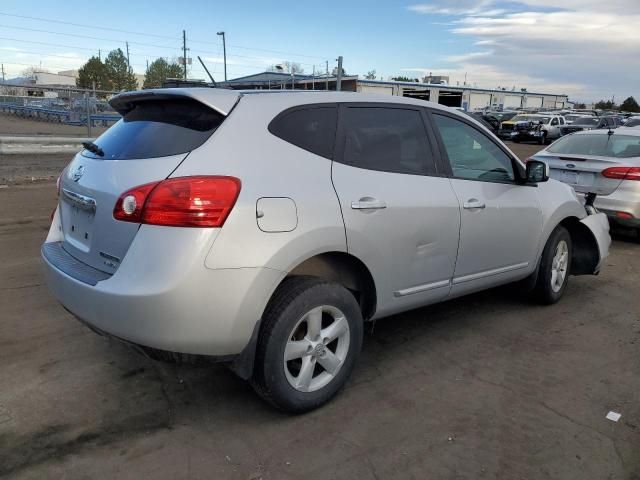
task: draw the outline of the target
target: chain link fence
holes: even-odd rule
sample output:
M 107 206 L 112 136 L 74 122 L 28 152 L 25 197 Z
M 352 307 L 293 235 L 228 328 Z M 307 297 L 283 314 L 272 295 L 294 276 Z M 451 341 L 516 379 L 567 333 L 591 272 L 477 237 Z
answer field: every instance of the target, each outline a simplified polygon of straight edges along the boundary
M 86 126 L 88 135 L 91 138 L 91 127 L 108 127 L 120 119 L 120 115 L 112 109 L 108 102 L 110 98 L 119 92 L 109 91 L 97 91 L 68 87 L 28 86 L 0 84 L 0 113 L 41 121 L 58 123 L 79 126 Z

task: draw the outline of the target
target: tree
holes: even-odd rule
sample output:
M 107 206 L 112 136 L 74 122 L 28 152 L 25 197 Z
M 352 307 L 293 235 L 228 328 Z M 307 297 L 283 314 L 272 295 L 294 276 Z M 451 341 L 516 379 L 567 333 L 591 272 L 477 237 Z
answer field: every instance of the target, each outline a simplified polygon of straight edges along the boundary
M 143 89 L 152 88 L 157 88 L 161 87 L 167 78 L 182 78 L 183 74 L 183 67 L 173 61 L 170 63 L 163 58 L 159 58 L 150 63 L 145 73 L 145 77 L 143 85 Z
M 394 81 L 411 82 L 419 82 L 419 79 L 413 79 L 406 76 L 398 76 L 397 77 L 393 77 L 390 79 Z
M 376 78 L 376 71 L 377 70 L 373 69 L 366 74 L 365 78 L 369 80 L 375 80 Z
M 605 100 L 601 100 L 597 102 L 596 102 L 594 106 L 594 108 L 598 109 L 609 110 L 615 109 L 617 108 L 614 102 L 610 100 L 604 101 Z
M 76 80 L 76 85 L 81 88 L 90 89 L 94 88 L 98 90 L 111 90 L 112 86 L 107 73 L 105 65 L 98 57 L 92 56 L 78 71 L 78 77 Z
M 21 72 L 22 77 L 30 78 L 34 78 L 36 73 L 49 73 L 49 70 L 44 68 L 32 66 L 25 69 Z
M 335 66 L 332 71 L 332 76 L 337 76 L 338 70 L 337 66 L 336 68 Z M 342 71 L 342 77 L 347 76 L 346 70 L 345 70 L 343 66 Z
M 267 71 L 274 72 L 281 72 L 297 74 L 303 74 L 304 70 L 300 64 L 301 63 L 286 61 L 284 61 L 279 64 L 270 66 Z
M 128 64 L 127 59 L 122 50 L 118 48 L 109 53 L 105 61 L 105 66 L 108 78 L 112 84 L 112 88 L 117 91 L 128 90 L 133 90 L 137 89 L 137 83 L 136 78 L 131 68 Z
M 640 106 L 632 95 L 626 99 L 624 101 L 620 106 L 620 110 L 628 112 L 640 112 Z
M 585 103 L 575 103 L 574 106 L 574 108 L 579 109 L 586 109 L 586 107 Z

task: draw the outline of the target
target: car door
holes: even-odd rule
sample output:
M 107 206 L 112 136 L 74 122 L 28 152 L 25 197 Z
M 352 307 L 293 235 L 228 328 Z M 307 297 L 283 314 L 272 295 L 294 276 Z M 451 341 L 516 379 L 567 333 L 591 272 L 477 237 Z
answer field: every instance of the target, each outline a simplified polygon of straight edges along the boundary
M 560 125 L 558 117 L 553 117 L 555 118 L 552 118 L 549 125 L 549 129 L 548 138 L 556 138 L 560 136 L 559 125 Z
M 442 112 L 432 112 L 431 116 L 445 164 L 450 169 L 451 183 L 461 207 L 461 226 L 457 260 L 452 281 L 451 297 L 526 277 L 535 268 L 536 256 L 542 229 L 542 214 L 535 186 L 519 184 L 516 180 L 521 173 L 516 171 L 517 164 L 506 151 L 478 127 L 455 116 Z
M 457 198 L 447 177 L 437 170 L 434 160 L 437 150 L 433 134 L 428 135 L 424 121 L 424 110 L 410 105 L 357 103 L 341 105 L 332 176 L 335 189 L 340 201 L 345 227 L 348 251 L 365 263 L 374 278 L 377 292 L 377 318 L 413 307 L 439 301 L 448 295 L 456 258 L 460 215 Z

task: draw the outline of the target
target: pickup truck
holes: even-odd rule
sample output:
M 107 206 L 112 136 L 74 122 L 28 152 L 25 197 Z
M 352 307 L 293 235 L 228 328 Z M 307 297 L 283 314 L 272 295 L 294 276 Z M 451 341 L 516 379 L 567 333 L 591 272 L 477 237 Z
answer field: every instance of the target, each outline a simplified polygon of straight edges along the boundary
M 514 117 L 508 121 L 502 122 L 499 134 L 501 138 L 511 140 L 515 142 L 528 141 L 535 141 L 540 144 L 545 144 L 560 137 L 561 135 L 561 127 L 565 126 L 565 121 L 563 117 L 559 115 L 529 114 L 522 114 Z

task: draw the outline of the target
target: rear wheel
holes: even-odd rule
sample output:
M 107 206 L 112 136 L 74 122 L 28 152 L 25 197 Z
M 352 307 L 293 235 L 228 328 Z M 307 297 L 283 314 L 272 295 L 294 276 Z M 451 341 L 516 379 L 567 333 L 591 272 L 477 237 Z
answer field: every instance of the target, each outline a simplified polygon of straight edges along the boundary
M 534 289 L 534 295 L 541 302 L 547 304 L 552 304 L 558 301 L 562 297 L 567 284 L 571 266 L 572 246 L 570 234 L 564 227 L 558 226 L 552 233 L 543 251 L 537 279 Z
M 266 310 L 256 352 L 253 386 L 260 395 L 278 408 L 293 413 L 300 413 L 314 409 L 329 401 L 342 387 L 352 371 L 362 344 L 363 328 L 361 311 L 354 295 L 341 285 L 310 277 L 293 277 L 284 281 L 275 293 Z

